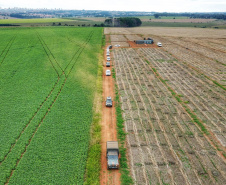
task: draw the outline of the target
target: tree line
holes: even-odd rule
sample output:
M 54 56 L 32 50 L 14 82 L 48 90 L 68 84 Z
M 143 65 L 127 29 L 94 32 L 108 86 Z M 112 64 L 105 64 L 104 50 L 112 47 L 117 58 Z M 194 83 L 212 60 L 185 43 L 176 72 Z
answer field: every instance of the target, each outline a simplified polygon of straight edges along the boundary
M 118 18 L 114 18 L 106 19 L 104 23 L 106 26 L 117 27 L 136 27 L 141 25 L 142 23 L 142 22 L 139 18 L 131 17 L 122 17 Z
M 162 16 L 171 16 L 175 17 L 182 16 L 193 18 L 209 19 L 219 19 L 226 20 L 226 13 L 158 13 L 154 14 L 155 19 L 156 18 L 160 18 Z

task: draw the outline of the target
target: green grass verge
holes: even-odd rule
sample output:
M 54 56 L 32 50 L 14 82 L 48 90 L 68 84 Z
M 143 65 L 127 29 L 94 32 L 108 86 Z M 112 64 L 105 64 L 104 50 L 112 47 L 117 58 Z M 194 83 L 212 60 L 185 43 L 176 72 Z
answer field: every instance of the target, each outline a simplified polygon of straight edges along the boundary
M 145 59 L 145 63 L 146 61 L 149 65 L 151 63 L 149 61 Z
M 86 172 L 84 181 L 84 185 L 90 185 L 88 184 L 98 185 L 100 184 L 100 180 L 99 175 L 100 177 L 101 161 L 101 116 L 102 118 L 101 111 L 102 113 L 101 105 L 102 95 L 103 89 L 102 88 L 103 78 L 102 80 L 103 68 L 102 64 L 103 56 L 103 51 L 102 49 L 100 56 L 98 66 L 98 70 L 96 87 L 96 91 L 94 103 L 94 114 L 91 129 L 91 136 L 90 143 L 87 160 L 86 168 Z M 102 38 L 102 46 L 106 45 L 105 44 L 105 38 L 102 30 L 103 37 Z
M 106 44 L 106 39 L 104 34 L 103 33 L 102 40 L 102 46 L 103 48 Z
M 121 157 L 120 158 L 120 164 L 121 180 L 121 184 L 124 185 L 128 185 L 133 184 L 133 181 L 130 175 L 129 168 L 127 163 L 127 159 L 126 154 L 127 153 L 125 144 L 126 138 L 126 134 L 124 130 L 124 121 L 123 119 L 121 105 L 120 98 L 117 85 L 115 85 L 115 105 L 116 111 L 117 129 L 117 135 L 119 142 L 120 147 L 119 149 Z M 114 68 L 112 71 L 112 75 L 115 80 L 116 80 L 116 76 Z
M 226 90 L 226 88 L 222 85 L 217 82 L 218 81 L 214 81 L 212 82 L 221 88 L 225 90 Z

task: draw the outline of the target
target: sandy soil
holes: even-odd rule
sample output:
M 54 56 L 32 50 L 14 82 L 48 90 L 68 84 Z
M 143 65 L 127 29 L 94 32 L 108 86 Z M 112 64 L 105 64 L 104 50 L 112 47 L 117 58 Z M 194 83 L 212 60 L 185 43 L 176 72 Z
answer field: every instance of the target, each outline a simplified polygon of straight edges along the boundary
M 170 27 L 166 28 L 160 27 L 140 27 L 138 28 L 105 28 L 104 31 L 105 34 L 119 34 L 123 35 L 132 34 L 150 35 L 163 36 L 182 37 L 186 37 L 186 38 L 190 37 L 201 38 L 226 38 L 226 34 L 225 30 L 221 30 L 205 28 L 174 28 Z
M 165 22 L 169 23 L 170 22 L 185 23 L 203 23 L 212 22 L 216 20 L 217 19 L 151 19 L 153 20 L 148 20 L 148 22 Z M 147 21 L 146 19 L 145 21 Z
M 104 51 L 104 57 L 103 66 L 104 64 L 103 73 L 103 94 L 102 115 L 102 124 L 101 122 L 102 127 L 102 131 L 101 136 L 102 134 L 101 143 L 102 147 L 101 156 L 101 172 L 100 181 L 101 185 L 119 185 L 120 183 L 120 174 L 119 170 L 107 170 L 106 149 L 106 142 L 109 141 L 115 141 L 117 140 L 116 121 L 115 111 L 114 102 L 114 81 L 112 77 L 113 76 L 106 76 L 105 74 L 107 69 L 110 69 L 112 72 L 112 67 L 107 67 L 105 66 L 106 62 L 106 54 Z M 107 96 L 111 96 L 113 99 L 113 107 L 106 107 L 105 105 L 105 101 Z M 112 65 L 112 60 L 111 63 Z

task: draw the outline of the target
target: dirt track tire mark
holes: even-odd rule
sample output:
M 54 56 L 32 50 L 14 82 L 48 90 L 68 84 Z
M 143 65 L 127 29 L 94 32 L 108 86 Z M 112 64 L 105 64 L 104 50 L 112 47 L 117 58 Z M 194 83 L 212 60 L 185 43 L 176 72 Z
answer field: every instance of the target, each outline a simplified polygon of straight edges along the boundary
M 62 68 L 59 64 L 55 57 L 51 51 L 48 46 L 45 42 L 41 36 L 38 32 L 36 32 L 38 36 L 40 41 L 41 41 L 42 46 L 44 47 L 45 44 L 45 46 L 48 50 L 53 58 L 57 65 L 60 69 L 63 73 L 64 72 Z
M 79 53 L 78 58 L 77 56 L 76 61 L 81 54 L 84 48 L 88 43 L 91 39 L 94 33 L 94 31 L 91 31 L 89 35 L 87 40 L 82 45 L 79 49 L 80 50 L 77 50 L 73 56 L 72 57 L 72 58 L 68 64 L 63 71 L 65 73 L 66 70 L 72 62 L 77 54 L 78 53 Z M 74 63 L 68 73 L 69 74 L 65 74 L 65 75 L 67 78 L 70 73 L 75 64 L 76 63 Z
M 17 35 L 15 35 L 9 42 L 6 47 L 2 52 L 0 56 L 1 57 L 6 49 L 8 46 L 8 48 L 5 55 L 0 63 L 0 67 L 5 60 L 5 58 L 6 58 L 11 47 L 16 38 Z
M 39 40 L 46 54 L 47 55 L 50 62 L 56 73 L 59 79 L 60 76 L 58 72 L 51 59 L 42 41 L 40 35 L 39 37 L 38 33 L 36 33 Z
M 14 39 L 15 35 L 13 36 L 12 37 L 7 44 L 6 47 L 5 47 L 0 55 L 0 58 L 2 56 L 5 51 L 12 41 Z

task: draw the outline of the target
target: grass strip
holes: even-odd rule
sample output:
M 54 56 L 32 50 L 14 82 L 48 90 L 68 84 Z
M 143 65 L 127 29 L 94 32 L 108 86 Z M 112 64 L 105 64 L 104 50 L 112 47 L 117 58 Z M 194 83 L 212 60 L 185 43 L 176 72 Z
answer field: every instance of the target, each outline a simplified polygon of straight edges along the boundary
M 225 90 L 226 90 L 226 88 L 222 85 L 217 82 L 218 81 L 214 81 L 212 82 L 221 88 Z
M 100 53 L 100 55 L 98 65 L 98 70 L 96 88 L 96 92 L 94 100 L 94 106 L 93 111 L 94 111 L 92 124 L 91 129 L 91 133 L 90 145 L 89 147 L 87 161 L 86 166 L 86 170 L 84 182 L 84 185 L 90 185 L 88 184 L 98 185 L 100 184 L 100 180 L 101 160 L 101 120 L 102 114 L 101 116 L 102 108 L 101 110 L 102 91 L 103 93 L 102 84 L 103 80 L 102 78 L 103 68 L 102 64 L 103 58 L 103 49 Z M 102 46 L 106 45 L 105 44 L 105 38 L 103 35 L 102 40 Z
M 145 63 L 146 61 L 149 65 L 151 63 L 149 61 L 145 59 Z
M 121 105 L 119 93 L 117 85 L 115 85 L 115 104 L 116 112 L 117 130 L 117 135 L 120 147 L 119 148 L 120 154 L 121 156 L 119 160 L 120 160 L 120 164 L 121 180 L 121 184 L 124 185 L 128 185 L 133 184 L 133 181 L 130 175 L 129 166 L 128 168 L 128 163 L 127 159 L 126 154 L 127 153 L 125 144 L 126 138 L 126 133 L 124 129 L 124 121 L 123 119 Z M 116 76 L 114 68 L 112 71 L 112 75 L 115 80 L 116 80 Z

